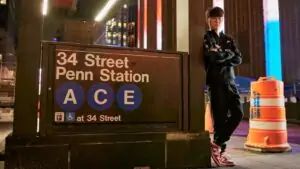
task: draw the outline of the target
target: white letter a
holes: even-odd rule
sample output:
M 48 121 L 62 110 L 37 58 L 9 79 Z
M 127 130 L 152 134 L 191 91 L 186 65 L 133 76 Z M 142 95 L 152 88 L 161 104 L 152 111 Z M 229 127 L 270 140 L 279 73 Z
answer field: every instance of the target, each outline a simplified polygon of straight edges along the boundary
M 67 91 L 63 104 L 67 104 L 70 100 L 71 101 L 73 102 L 73 104 L 77 104 L 77 101 L 75 97 L 74 91 L 72 89 L 68 89 L 68 93 Z

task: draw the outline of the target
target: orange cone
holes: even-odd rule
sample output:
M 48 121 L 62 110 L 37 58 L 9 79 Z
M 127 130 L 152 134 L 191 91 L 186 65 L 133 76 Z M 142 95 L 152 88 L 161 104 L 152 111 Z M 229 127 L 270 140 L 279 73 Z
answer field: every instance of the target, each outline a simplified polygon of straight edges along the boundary
M 277 80 L 273 78 L 261 78 L 256 82 L 251 82 L 251 96 L 250 109 L 249 128 L 249 132 L 245 146 L 244 144 L 245 149 L 254 151 L 263 152 L 284 152 L 292 150 L 287 141 L 287 129 L 285 107 L 285 102 L 283 92 L 283 82 Z
M 208 133 L 213 133 L 213 122 L 211 112 L 211 108 L 209 103 L 206 104 L 205 119 L 205 130 L 208 131 L 210 132 Z

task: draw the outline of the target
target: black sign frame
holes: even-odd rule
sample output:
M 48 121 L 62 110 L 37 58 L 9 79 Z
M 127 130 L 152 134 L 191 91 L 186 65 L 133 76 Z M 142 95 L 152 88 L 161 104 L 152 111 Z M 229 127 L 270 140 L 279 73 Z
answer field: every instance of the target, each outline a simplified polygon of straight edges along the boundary
M 188 69 L 189 57 L 186 53 L 158 51 L 153 51 L 141 49 L 123 48 L 89 45 L 84 45 L 68 43 L 44 42 L 42 44 L 42 84 L 40 102 L 41 102 L 40 119 L 40 132 L 42 135 L 49 134 L 61 134 L 66 133 L 80 134 L 107 133 L 118 132 L 122 133 L 135 132 L 165 132 L 188 131 L 189 126 L 188 95 L 188 82 L 189 76 Z M 178 114 L 178 122 L 169 124 L 164 123 L 160 124 L 136 124 L 132 125 L 114 124 L 57 124 L 53 122 L 54 103 L 50 100 L 54 100 L 54 92 L 53 88 L 54 84 L 55 70 L 54 72 L 56 58 L 55 55 L 57 48 L 61 48 L 75 50 L 91 50 L 95 51 L 108 50 L 114 50 L 120 52 L 129 52 L 149 54 L 158 56 L 164 54 L 172 54 L 172 56 L 180 58 L 181 80 L 181 110 Z

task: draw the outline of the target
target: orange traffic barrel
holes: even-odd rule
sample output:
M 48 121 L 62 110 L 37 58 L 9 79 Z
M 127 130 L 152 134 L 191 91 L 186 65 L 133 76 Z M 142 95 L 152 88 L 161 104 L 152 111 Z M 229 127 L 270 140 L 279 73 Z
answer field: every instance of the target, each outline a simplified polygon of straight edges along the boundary
M 205 130 L 208 131 L 210 132 L 208 133 L 213 133 L 213 122 L 212 117 L 210 104 L 208 103 L 206 104 L 205 117 Z
M 249 127 L 249 131 L 246 143 L 244 144 L 245 149 L 250 150 L 262 152 L 284 152 L 292 150 L 287 139 L 287 126 L 285 108 L 285 103 L 283 82 L 279 81 L 272 77 L 261 77 L 255 82 L 251 82 L 250 110 Z

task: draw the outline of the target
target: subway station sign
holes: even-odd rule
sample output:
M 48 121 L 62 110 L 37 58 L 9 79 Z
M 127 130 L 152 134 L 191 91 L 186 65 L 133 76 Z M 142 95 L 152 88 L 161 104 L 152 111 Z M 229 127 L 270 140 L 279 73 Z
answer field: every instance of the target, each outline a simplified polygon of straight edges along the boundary
M 153 123 L 177 123 L 182 106 L 181 79 L 181 62 L 180 57 L 169 54 L 162 54 L 156 55 L 149 52 L 122 52 L 122 50 L 115 50 L 111 49 L 107 50 L 70 50 L 61 48 L 57 48 L 55 52 L 56 64 L 55 70 L 54 111 L 54 122 L 57 123 Z

